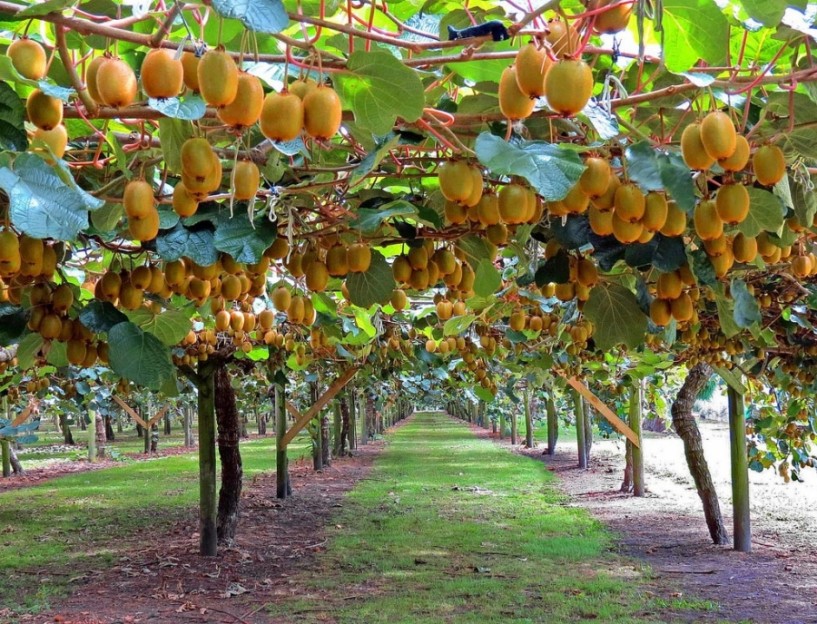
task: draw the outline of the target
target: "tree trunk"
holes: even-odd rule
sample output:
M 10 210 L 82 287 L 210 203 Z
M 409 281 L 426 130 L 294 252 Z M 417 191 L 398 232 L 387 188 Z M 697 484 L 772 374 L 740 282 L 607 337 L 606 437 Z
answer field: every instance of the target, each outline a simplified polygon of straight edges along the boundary
M 376 417 L 375 400 L 373 395 L 367 393 L 366 400 L 366 416 L 367 426 L 369 431 L 368 435 L 369 439 L 373 438 L 376 432 Z
M 356 394 L 351 384 L 347 393 L 347 400 L 349 413 L 348 434 L 349 451 L 356 450 L 358 438 L 357 431 L 357 417 Z
M 638 438 L 639 447 L 635 447 L 628 439 L 627 444 L 631 459 L 633 492 L 634 496 L 642 498 L 645 494 L 645 482 L 643 440 L 641 427 L 642 419 L 643 380 L 634 380 L 631 385 L 631 392 L 629 408 L 629 425 Z
M 85 428 L 88 435 L 87 445 L 88 455 L 88 460 L 92 463 L 96 461 L 97 457 L 97 453 L 96 440 L 97 436 L 96 429 L 96 414 L 92 411 L 88 411 L 91 426 Z
M 518 432 L 518 415 L 514 409 L 511 419 L 511 444 L 515 446 L 517 444 Z
M 625 465 L 623 479 L 620 489 L 621 493 L 628 493 L 632 491 L 633 487 L 633 457 L 632 452 L 633 448 L 631 443 L 628 440 L 625 445 Z
M 9 457 L 12 470 L 15 475 L 21 475 L 25 472 L 16 454 L 13 444 L 9 449 Z
M 6 439 L 2 439 L 0 442 L 0 454 L 2 454 L 2 477 L 6 478 L 10 477 L 12 472 L 11 463 L 11 449 L 10 440 Z
M 240 418 L 240 438 L 249 438 L 248 425 L 249 420 L 247 415 L 245 412 Z
M 331 466 L 332 450 L 330 419 L 328 410 L 324 409 L 321 414 L 320 423 L 321 448 L 322 454 L 322 461 L 323 467 Z
M 706 364 L 702 363 L 694 366 L 689 372 L 671 408 L 673 427 L 683 441 L 687 463 L 702 502 L 707 525 L 714 544 L 727 544 L 729 539 L 722 517 L 717 495 L 704 454 L 701 436 L 692 411 L 696 397 L 706 383 L 711 374 L 711 368 Z
M 322 427 L 322 413 L 318 413 L 309 424 L 308 428 L 312 439 L 312 447 L 313 469 L 317 471 L 323 470 Z M 317 382 L 310 382 L 310 402 L 313 406 L 318 401 L 319 393 Z
M 193 429 L 192 425 L 193 421 L 193 412 L 192 408 L 187 406 L 183 408 L 184 428 L 184 446 L 189 448 L 195 446 L 193 435 Z
M 340 457 L 342 454 L 342 426 L 341 399 L 337 397 L 333 402 L 333 420 L 332 443 L 332 451 L 333 457 Z
M 172 434 L 170 410 L 165 412 L 164 419 L 164 435 L 170 436 Z
M 276 445 L 276 497 L 283 500 L 292 494 L 291 484 L 289 480 L 288 467 L 287 449 L 283 442 L 287 427 L 286 394 L 285 386 L 277 383 L 274 385 L 275 391 L 275 423 Z M 277 375 L 283 375 L 280 371 Z
M 228 546 L 233 544 L 238 523 L 240 498 L 242 489 L 243 468 L 239 445 L 241 423 L 236 406 L 235 393 L 230 382 L 230 377 L 224 364 L 215 369 L 215 409 L 218 432 L 218 449 L 221 466 L 221 483 L 219 494 L 217 520 L 217 536 L 219 545 Z
M 107 441 L 106 430 L 107 429 L 105 420 L 102 415 L 98 414 L 95 417 L 95 432 L 97 453 L 97 457 L 103 460 L 106 456 Z
M 265 411 L 261 410 L 257 410 L 256 413 L 258 436 L 265 436 L 267 433 L 267 415 Z
M 135 426 L 136 428 L 136 433 L 138 438 L 143 438 L 144 432 L 144 431 L 141 425 L 137 422 Z M 138 407 L 135 411 L 140 412 L 139 408 Z
M 338 402 L 341 414 L 341 429 L 337 446 L 339 451 L 339 456 L 345 456 L 347 447 L 351 450 L 350 430 L 351 428 L 351 422 L 348 395 L 342 395 Z
M 578 458 L 578 467 L 585 470 L 588 466 L 588 455 L 586 449 L 585 422 L 582 396 L 575 390 L 572 391 L 574 406 L 574 418 L 576 426 Z
M 64 443 L 68 445 L 76 445 L 68 422 L 68 416 L 64 413 L 59 416 L 61 430 L 63 435 Z
M 110 415 L 106 415 L 105 420 L 105 432 L 107 441 L 115 441 L 115 435 L 113 427 L 112 418 Z
M 154 423 L 151 427 L 150 442 L 150 449 L 149 449 L 151 453 L 158 453 L 159 434 L 159 430 L 158 423 Z

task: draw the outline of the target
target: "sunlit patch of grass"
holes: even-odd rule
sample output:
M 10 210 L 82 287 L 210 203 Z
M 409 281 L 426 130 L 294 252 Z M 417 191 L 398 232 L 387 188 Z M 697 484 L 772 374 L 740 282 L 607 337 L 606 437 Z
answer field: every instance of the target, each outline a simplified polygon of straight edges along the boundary
M 670 621 L 662 617 L 644 615 L 645 600 L 638 588 L 639 575 L 628 562 L 610 553 L 611 535 L 583 510 L 564 506 L 565 498 L 542 463 L 513 454 L 486 439 L 477 439 L 465 426 L 438 414 L 421 414 L 389 436 L 391 440 L 370 475 L 349 494 L 343 510 L 333 521 L 327 551 L 315 562 L 314 571 L 294 580 L 305 588 L 297 603 L 277 603 L 266 606 L 279 622 L 324 622 L 328 612 L 337 623 L 397 622 L 416 623 L 569 622 L 599 621 L 611 624 Z
M 60 477 L 39 485 L 0 493 L 0 575 L 3 579 L 3 590 L 0 594 L 0 608 L 12 608 L 21 612 L 47 608 L 55 596 L 65 595 L 70 575 L 48 575 L 68 565 L 72 571 L 108 566 L 125 554 L 131 543 L 124 541 L 117 542 L 116 536 L 141 531 L 148 527 L 157 534 L 174 522 L 195 517 L 198 498 L 198 461 L 196 452 L 187 454 L 128 463 L 112 468 Z M 249 478 L 261 472 L 275 470 L 274 437 L 242 442 L 241 448 L 245 478 Z M 290 457 L 297 458 L 307 453 L 306 442 L 299 438 L 290 448 Z M 38 583 L 32 582 L 34 571 L 49 580 Z

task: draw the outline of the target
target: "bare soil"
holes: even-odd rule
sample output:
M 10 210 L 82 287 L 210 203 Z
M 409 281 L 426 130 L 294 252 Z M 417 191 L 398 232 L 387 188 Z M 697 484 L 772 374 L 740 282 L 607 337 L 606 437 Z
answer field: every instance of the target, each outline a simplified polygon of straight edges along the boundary
M 687 468 L 681 440 L 675 434 L 648 434 L 644 442 L 647 497 L 637 498 L 620 492 L 624 466 L 624 443 L 619 441 L 595 440 L 589 470 L 578 470 L 575 440 L 559 440 L 555 457 L 543 455 L 546 443 L 531 449 L 519 447 L 515 450 L 542 461 L 561 478 L 563 490 L 569 495 L 568 505 L 584 507 L 619 536 L 619 550 L 648 564 L 653 573 L 646 589 L 667 600 L 670 606 L 711 600 L 717 607 L 710 611 L 672 612 L 677 619 L 696 622 L 719 621 L 771 624 L 817 624 L 817 552 L 814 547 L 817 528 L 817 471 L 804 472 L 805 483 L 786 483 L 772 471 L 750 473 L 753 549 L 749 554 L 735 552 L 731 547 L 712 545 L 703 516 L 702 507 Z M 731 492 L 728 427 L 722 423 L 701 422 L 705 451 L 720 499 L 724 520 L 731 535 Z
M 273 621 L 261 609 L 277 596 L 298 594 L 299 588 L 288 579 L 306 566 L 326 545 L 324 528 L 343 504 L 344 495 L 369 473 L 374 459 L 386 443 L 379 440 L 357 449 L 354 457 L 336 459 L 329 468 L 317 473 L 312 470 L 311 460 L 290 463 L 290 473 L 294 496 L 284 501 L 276 500 L 275 473 L 260 474 L 246 484 L 242 495 L 240 524 L 235 547 L 221 550 L 217 558 L 202 558 L 198 554 L 197 510 L 191 509 L 188 518 L 148 540 L 144 536 L 115 538 L 133 541 L 125 556 L 113 568 L 87 571 L 76 584 L 76 591 L 49 613 L 20 617 L 20 623 L 106 624 L 171 623 L 234 623 L 259 624 Z M 55 574 L 51 569 L 42 574 Z

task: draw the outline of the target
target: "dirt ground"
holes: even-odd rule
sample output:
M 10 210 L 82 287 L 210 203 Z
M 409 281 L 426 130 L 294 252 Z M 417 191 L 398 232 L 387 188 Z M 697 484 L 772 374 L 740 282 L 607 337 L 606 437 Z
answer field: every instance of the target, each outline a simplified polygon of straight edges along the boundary
M 261 611 L 263 605 L 282 595 L 298 594 L 299 588 L 287 579 L 325 547 L 324 529 L 343 502 L 343 495 L 369 473 L 374 459 L 386 442 L 380 440 L 359 448 L 354 457 L 337 460 L 320 474 L 312 471 L 311 460 L 289 465 L 294 496 L 281 503 L 275 497 L 275 473 L 260 474 L 245 485 L 237 543 L 233 548 L 223 550 L 218 558 L 209 559 L 198 557 L 197 517 L 191 512 L 188 521 L 174 525 L 170 530 L 149 540 L 139 535 L 127 550 L 131 554 L 106 570 L 62 571 L 77 576 L 76 591 L 52 612 L 20 617 L 19 623 L 106 624 L 124 624 L 233 623 L 258 624 L 271 622 L 270 617 Z M 42 570 L 42 576 L 54 575 L 54 570 Z
M 543 456 L 544 444 L 523 452 L 544 462 L 561 477 L 564 489 L 571 499 L 567 504 L 584 507 L 618 534 L 622 551 L 647 563 L 654 573 L 647 589 L 677 604 L 694 599 L 712 601 L 720 607 L 709 613 L 697 613 L 690 621 L 722 621 L 773 624 L 817 624 L 817 500 L 817 470 L 804 471 L 805 483 L 785 483 L 774 472 L 750 473 L 750 489 L 753 530 L 752 554 L 737 553 L 728 546 L 714 546 L 709 539 L 701 505 L 686 465 L 681 440 L 673 434 L 649 434 L 644 443 L 647 496 L 639 499 L 619 492 L 624 468 L 624 443 L 602 439 L 594 441 L 590 470 L 576 469 L 576 440 L 559 440 L 556 457 Z M 706 454 L 720 500 L 724 520 L 731 535 L 732 521 L 728 426 L 704 421 L 700 426 Z

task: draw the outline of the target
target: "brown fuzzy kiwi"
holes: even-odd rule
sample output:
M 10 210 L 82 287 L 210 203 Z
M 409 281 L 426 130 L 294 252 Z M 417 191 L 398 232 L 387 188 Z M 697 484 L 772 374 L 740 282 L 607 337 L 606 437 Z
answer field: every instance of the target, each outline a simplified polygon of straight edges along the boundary
M 673 237 L 680 236 L 686 231 L 687 223 L 687 214 L 674 202 L 668 202 L 667 211 L 667 217 L 664 224 L 659 230 L 664 236 Z
M 111 57 L 105 56 L 99 56 L 92 59 L 85 68 L 85 84 L 87 89 L 93 100 L 99 104 L 104 104 L 97 88 L 96 80 L 99 68 L 105 63 L 109 61 Z
M 702 141 L 701 134 L 701 124 L 696 122 L 688 125 L 682 133 L 681 140 L 681 150 L 683 158 L 687 165 L 690 169 L 699 170 L 707 170 L 714 164 L 715 160 L 706 150 Z
M 545 95 L 545 79 L 552 62 L 547 55 L 546 50 L 532 42 L 522 48 L 515 59 L 515 75 L 518 87 L 521 92 L 530 98 L 537 98 Z
M 42 45 L 35 41 L 24 37 L 13 41 L 9 46 L 6 52 L 7 56 L 11 59 L 12 64 L 19 74 L 28 79 L 38 81 L 45 77 L 47 70 L 47 56 L 45 50 Z
M 339 97 L 333 89 L 324 85 L 320 85 L 308 93 L 303 101 L 304 113 L 304 128 L 311 137 L 320 140 L 328 140 L 336 134 L 342 121 L 342 105 Z
M 743 184 L 737 183 L 731 183 L 722 185 L 716 196 L 716 207 L 719 217 L 727 224 L 738 224 L 745 220 L 748 215 L 750 206 L 750 198 L 747 189 Z
M 464 204 L 469 200 L 473 192 L 473 187 L 475 179 L 467 162 L 460 160 L 443 162 L 438 168 L 437 173 L 441 192 L 446 199 L 452 201 Z
M 124 60 L 112 58 L 100 65 L 96 74 L 96 87 L 101 100 L 105 105 L 117 108 L 126 107 L 135 101 L 138 90 L 138 84 L 133 70 Z
M 588 64 L 581 60 L 566 60 L 555 63 L 548 72 L 546 80 L 546 91 L 550 108 L 564 116 L 572 116 L 582 111 L 589 100 L 593 90 L 594 82 L 592 70 Z
M 745 168 L 748 163 L 750 156 L 750 149 L 749 144 L 745 137 L 738 134 L 736 137 L 736 149 L 730 157 L 718 160 L 719 165 L 725 170 L 734 172 L 741 171 Z
M 645 204 L 645 209 L 644 214 L 641 220 L 645 230 L 652 232 L 657 232 L 665 225 L 668 213 L 668 203 L 666 198 L 662 193 L 654 192 L 647 193 Z
M 627 221 L 622 219 L 614 212 L 612 216 L 612 226 L 613 234 L 618 241 L 624 244 L 628 244 L 637 242 L 643 231 L 643 226 L 639 221 L 633 222 Z
M 235 164 L 231 177 L 231 186 L 234 198 L 239 201 L 248 201 L 255 198 L 260 185 L 260 172 L 258 167 L 254 162 L 247 160 L 239 160 Z
M 504 186 L 500 191 L 498 196 L 499 210 L 502 222 L 512 225 L 523 223 L 529 215 L 529 197 L 526 188 L 519 184 L 511 183 Z
M 613 34 L 618 33 L 626 29 L 633 10 L 633 4 L 620 3 L 618 0 L 591 0 L 587 5 L 588 10 L 594 10 L 609 7 L 608 9 L 595 15 L 593 21 L 593 29 L 595 33 L 602 34 Z
M 515 67 L 511 66 L 504 69 L 500 77 L 499 90 L 499 102 L 500 110 L 504 116 L 511 120 L 519 120 L 527 118 L 532 112 L 536 102 L 520 90 L 517 79 L 517 71 Z
M 238 85 L 235 98 L 228 104 L 218 109 L 218 117 L 226 124 L 238 130 L 249 128 L 259 121 L 264 101 L 263 87 L 258 77 L 245 72 L 240 72 L 238 78 Z
M 703 240 L 713 240 L 720 237 L 723 233 L 723 228 L 724 224 L 719 215 L 714 201 L 710 200 L 701 200 L 695 208 L 694 217 L 694 224 L 697 235 Z
M 612 173 L 609 163 L 606 159 L 598 157 L 590 157 L 585 160 L 586 168 L 579 179 L 579 183 L 586 194 L 591 198 L 598 198 L 605 194 L 610 185 Z
M 736 149 L 737 134 L 733 123 L 728 114 L 718 111 L 713 111 L 705 116 L 701 123 L 701 141 L 707 153 L 713 160 L 724 159 L 731 157 Z
M 126 184 L 123 196 L 123 204 L 125 212 L 129 219 L 138 220 L 148 218 L 151 213 L 155 211 L 155 200 L 152 187 L 149 183 L 144 180 L 133 180 Z
M 67 148 L 68 140 L 68 134 L 65 126 L 60 124 L 49 130 L 44 130 L 40 128 L 36 129 L 32 136 L 33 139 L 41 141 L 46 144 L 53 154 L 58 158 L 62 158 Z
M 140 72 L 140 76 L 144 93 L 150 98 L 162 99 L 175 97 L 181 92 L 184 82 L 184 68 L 181 60 L 176 59 L 174 55 L 170 50 L 162 48 L 150 50 L 143 60 Z
M 265 97 L 263 104 L 260 119 L 261 130 L 265 137 L 277 142 L 284 142 L 293 140 L 298 137 L 303 129 L 304 121 L 304 109 L 302 100 L 293 93 L 278 93 L 272 92 Z
M 737 262 L 744 263 L 749 263 L 754 261 L 758 254 L 758 244 L 756 238 L 744 235 L 741 231 L 734 237 L 732 248 L 734 257 Z
M 182 54 L 181 61 L 183 68 L 183 82 L 187 88 L 194 92 L 199 92 L 198 70 L 198 66 L 200 59 L 195 53 L 186 51 Z
M 628 183 L 620 186 L 616 191 L 614 203 L 614 210 L 619 219 L 633 223 L 641 220 L 644 214 L 646 207 L 646 200 L 642 191 L 634 183 Z
M 581 41 L 581 35 L 570 23 L 560 19 L 550 19 L 547 25 L 547 32 L 545 39 L 550 46 L 555 57 L 559 59 L 563 59 L 571 56 L 578 51 Z
M 233 58 L 223 49 L 217 48 L 206 52 L 199 60 L 197 68 L 197 75 L 200 93 L 207 104 L 217 108 L 229 105 L 235 98 L 238 92 L 239 70 Z
M 775 184 L 781 180 L 785 174 L 786 170 L 786 164 L 784 155 L 781 149 L 774 145 L 767 145 L 759 148 L 752 157 L 753 170 L 758 182 L 765 186 L 770 186 Z
M 179 182 L 174 189 L 172 200 L 172 205 L 175 212 L 182 218 L 189 217 L 196 213 L 198 206 L 198 201 L 189 192 L 183 182 Z
M 26 101 L 26 109 L 29 119 L 36 127 L 47 131 L 52 130 L 62 122 L 63 116 L 63 102 L 59 99 L 48 95 L 38 89 L 34 89 L 29 95 Z

